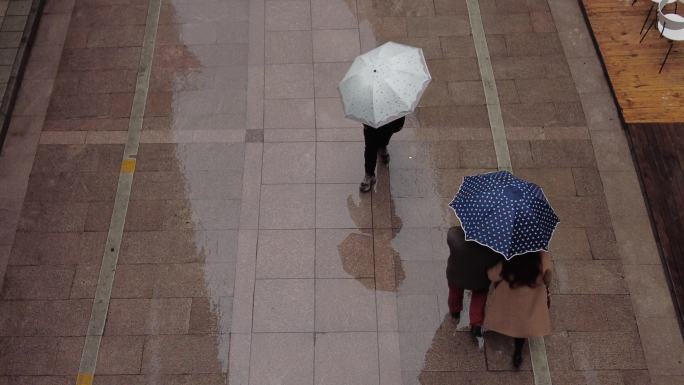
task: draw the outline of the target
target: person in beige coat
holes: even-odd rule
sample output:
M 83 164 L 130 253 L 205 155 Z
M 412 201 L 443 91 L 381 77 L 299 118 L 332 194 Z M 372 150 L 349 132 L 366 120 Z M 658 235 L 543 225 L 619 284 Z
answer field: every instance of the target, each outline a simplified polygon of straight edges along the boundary
M 508 261 L 501 262 L 488 270 L 488 276 L 494 287 L 488 299 L 485 313 L 484 328 L 515 338 L 515 347 L 513 357 L 513 364 L 516 369 L 520 366 L 522 359 L 522 348 L 524 344 L 525 338 L 551 334 L 551 324 L 549 308 L 548 288 L 551 282 L 552 261 L 549 253 L 543 251 L 527 253 L 517 256 Z

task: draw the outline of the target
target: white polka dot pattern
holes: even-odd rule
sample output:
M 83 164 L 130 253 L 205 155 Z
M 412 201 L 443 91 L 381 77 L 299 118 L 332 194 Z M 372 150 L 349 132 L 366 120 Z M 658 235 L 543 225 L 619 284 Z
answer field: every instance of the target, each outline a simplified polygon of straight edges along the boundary
M 505 170 L 473 176 L 466 176 L 456 196 L 449 205 L 461 221 L 467 240 L 473 240 L 501 254 L 508 260 L 518 255 L 533 251 L 546 250 L 559 220 L 546 198 L 541 188 L 535 184 L 518 178 Z
M 417 105 L 431 78 L 421 49 L 393 42 L 389 42 L 356 58 L 338 87 L 340 91 L 346 117 L 356 120 L 373 127 L 378 127 L 411 113 Z

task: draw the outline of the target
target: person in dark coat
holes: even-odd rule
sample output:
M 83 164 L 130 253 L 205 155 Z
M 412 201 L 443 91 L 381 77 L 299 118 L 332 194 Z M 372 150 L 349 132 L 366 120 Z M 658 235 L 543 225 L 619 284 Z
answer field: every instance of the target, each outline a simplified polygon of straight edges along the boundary
M 375 172 L 378 153 L 383 163 L 388 164 L 390 160 L 390 156 L 387 149 L 391 136 L 395 133 L 400 131 L 403 127 L 405 122 L 405 117 L 402 117 L 377 128 L 372 127 L 364 124 L 364 135 L 365 147 L 364 151 L 365 169 L 365 176 L 363 180 L 360 184 L 360 192 L 368 192 L 376 182 Z
M 503 261 L 503 257 L 489 248 L 481 245 L 474 241 L 466 241 L 464 230 L 460 227 L 452 227 L 447 234 L 447 241 L 450 251 L 446 272 L 449 290 L 448 303 L 450 313 L 455 319 L 459 319 L 463 304 L 463 296 L 464 290 L 472 290 L 470 309 L 470 324 L 474 337 L 481 337 L 481 326 L 484 320 L 484 311 L 489 287 L 491 283 L 487 273 L 488 269 Z

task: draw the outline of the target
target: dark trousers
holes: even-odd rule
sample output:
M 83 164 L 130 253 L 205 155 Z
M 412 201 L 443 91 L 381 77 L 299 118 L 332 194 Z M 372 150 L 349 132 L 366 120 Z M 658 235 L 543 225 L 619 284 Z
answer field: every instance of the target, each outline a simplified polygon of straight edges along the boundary
M 487 298 L 488 290 L 483 290 L 479 291 L 472 291 L 472 294 L 469 312 L 470 316 L 470 325 L 475 326 L 481 326 L 484 320 L 485 306 Z M 463 301 L 464 289 L 456 287 L 449 287 L 448 304 L 450 313 L 460 313 L 463 307 Z
M 365 168 L 366 175 L 374 176 L 377 162 L 377 156 L 378 150 L 387 146 L 393 134 L 401 130 L 404 124 L 405 118 L 403 117 L 377 128 L 364 125 L 364 134 L 365 148 L 364 152 Z

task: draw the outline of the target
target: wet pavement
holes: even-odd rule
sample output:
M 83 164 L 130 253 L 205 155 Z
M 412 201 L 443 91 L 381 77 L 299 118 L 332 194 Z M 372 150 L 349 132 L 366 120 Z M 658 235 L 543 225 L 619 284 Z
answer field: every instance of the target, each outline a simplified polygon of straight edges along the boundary
M 72 384 L 83 371 L 84 344 L 95 296 L 109 303 L 94 374 L 94 384 L 227 384 L 543 384 L 526 351 L 520 372 L 511 370 L 511 340 L 488 334 L 484 352 L 478 350 L 464 325 L 456 325 L 447 314 L 446 231 L 458 221 L 447 206 L 464 176 L 497 169 L 498 165 L 480 67 L 466 1 L 294 0 L 162 0 L 158 20 L 147 10 L 160 0 L 48 1 L 0 163 L 0 384 Z M 576 4 L 557 0 L 479 1 L 514 173 L 541 184 L 562 221 L 552 244 L 556 272 L 552 298 L 553 334 L 544 340 L 553 384 L 676 384 L 684 379 L 684 350 L 678 330 L 665 322 L 672 306 L 636 177 L 610 94 Z M 378 183 L 371 194 L 360 194 L 357 187 L 363 176 L 363 136 L 359 124 L 344 118 L 336 85 L 355 56 L 391 39 L 423 48 L 433 79 L 417 110 L 390 143 L 391 165 L 378 167 Z M 128 203 L 111 290 L 102 298 L 101 262 L 108 258 L 117 196 Z M 131 110 L 145 107 L 134 163 L 123 162 L 125 145 L 131 141 Z M 117 194 L 117 181 L 132 173 L 130 194 Z M 155 50 L 150 63 L 141 55 L 146 43 Z M 151 69 L 149 83 L 140 78 L 146 67 Z

